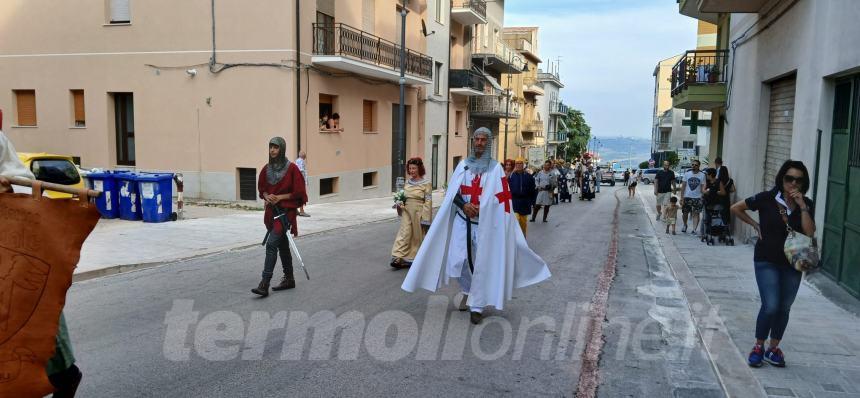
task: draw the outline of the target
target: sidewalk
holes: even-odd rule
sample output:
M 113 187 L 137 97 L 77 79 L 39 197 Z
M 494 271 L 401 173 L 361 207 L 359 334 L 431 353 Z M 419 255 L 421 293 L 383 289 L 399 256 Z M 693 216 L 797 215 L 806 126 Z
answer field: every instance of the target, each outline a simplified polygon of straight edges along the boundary
M 186 207 L 186 211 L 196 218 L 179 221 L 153 224 L 140 222 L 102 219 L 84 243 L 75 276 L 76 281 L 89 279 L 190 258 L 259 245 L 264 237 L 263 212 L 199 207 Z M 299 243 L 302 237 L 335 229 L 375 222 L 391 220 L 397 217 L 390 197 L 345 202 L 308 205 L 305 209 L 312 217 L 299 217 Z M 434 205 L 441 203 L 442 191 L 434 194 Z
M 752 263 L 753 246 L 740 244 L 730 247 L 723 245 L 707 246 L 693 235 L 680 233 L 682 222 L 679 214 L 677 227 L 678 235 L 665 235 L 665 224 L 655 220 L 656 213 L 654 193 L 646 186 L 637 193 L 646 210 L 673 271 L 687 297 L 700 334 L 706 338 L 706 348 L 711 356 L 713 365 L 730 396 L 847 397 L 860 397 L 860 317 L 846 311 L 825 297 L 812 285 L 804 280 L 791 311 L 791 317 L 784 341 L 780 345 L 786 355 L 787 367 L 782 369 L 766 365 L 757 369 L 749 368 L 745 361 L 754 341 L 755 322 L 760 304 Z M 708 310 L 717 310 L 718 320 L 707 319 Z M 756 380 L 760 386 L 750 385 L 752 380 Z

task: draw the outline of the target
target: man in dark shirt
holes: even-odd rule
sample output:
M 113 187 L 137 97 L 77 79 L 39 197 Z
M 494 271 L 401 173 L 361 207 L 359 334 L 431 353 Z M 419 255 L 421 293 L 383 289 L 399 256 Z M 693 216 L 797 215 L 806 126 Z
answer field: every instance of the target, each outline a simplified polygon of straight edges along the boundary
M 663 168 L 657 172 L 655 177 L 654 192 L 657 198 L 656 205 L 657 214 L 656 219 L 660 221 L 663 206 L 668 206 L 671 197 L 676 188 L 675 174 L 670 168 L 670 161 L 663 161 Z
M 515 167 L 513 173 L 508 177 L 510 189 L 512 196 L 513 211 L 525 237 L 527 230 L 528 217 L 531 213 L 532 204 L 535 198 L 536 192 L 535 182 L 533 177 L 524 171 L 524 166 L 525 160 L 522 158 L 517 158 L 515 162 Z

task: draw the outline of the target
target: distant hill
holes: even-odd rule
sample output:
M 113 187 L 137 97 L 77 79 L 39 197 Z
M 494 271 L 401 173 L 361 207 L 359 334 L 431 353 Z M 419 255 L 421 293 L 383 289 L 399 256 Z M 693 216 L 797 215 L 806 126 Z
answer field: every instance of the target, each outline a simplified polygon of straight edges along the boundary
M 641 161 L 646 161 L 650 159 L 650 154 L 651 144 L 650 139 L 644 138 L 622 137 L 618 136 L 614 137 L 598 137 L 599 142 L 599 154 L 603 162 L 618 162 L 620 167 L 628 168 L 628 158 L 632 167 L 636 168 Z

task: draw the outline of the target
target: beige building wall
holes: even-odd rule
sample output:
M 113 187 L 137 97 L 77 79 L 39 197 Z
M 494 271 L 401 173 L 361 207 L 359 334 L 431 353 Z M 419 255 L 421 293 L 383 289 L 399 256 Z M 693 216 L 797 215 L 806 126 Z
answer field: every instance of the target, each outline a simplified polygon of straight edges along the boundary
M 301 2 L 300 26 L 302 67 L 300 85 L 301 131 L 296 131 L 295 3 L 270 0 L 259 0 L 252 8 L 241 2 L 217 1 L 215 8 L 217 63 L 266 63 L 281 67 L 234 67 L 213 74 L 208 64 L 212 55 L 212 11 L 208 0 L 169 1 L 165 0 L 131 1 L 131 23 L 110 25 L 105 0 L 66 2 L 35 0 L 24 2 L 0 2 L 0 107 L 4 112 L 4 129 L 20 151 L 47 151 L 81 157 L 82 167 L 117 167 L 113 101 L 112 93 L 133 93 L 136 169 L 184 172 L 187 196 L 229 200 L 238 200 L 237 168 L 260 168 L 266 162 L 267 142 L 272 136 L 281 135 L 288 141 L 288 157 L 294 160 L 300 145 L 307 152 L 311 202 L 330 201 L 389 195 L 390 189 L 393 105 L 399 102 L 397 84 L 311 64 L 313 37 L 318 2 Z M 396 0 L 359 1 L 333 0 L 335 20 L 397 43 Z M 408 89 L 406 100 L 409 109 L 407 155 L 423 155 L 422 106 L 415 88 Z M 27 89 L 36 91 L 37 127 L 14 127 L 14 92 Z M 410 1 L 407 23 L 407 47 L 421 53 L 427 47 L 419 26 L 426 12 L 426 1 Z M 338 96 L 334 112 L 340 113 L 343 133 L 319 132 L 319 93 Z M 72 128 L 71 89 L 83 89 L 85 94 L 86 128 Z M 362 113 L 364 99 L 376 101 L 376 131 L 363 132 Z M 319 197 L 319 179 L 338 176 L 337 194 Z M 376 186 L 363 188 L 363 172 L 378 172 Z M 71 23 L 55 23 L 60 18 Z

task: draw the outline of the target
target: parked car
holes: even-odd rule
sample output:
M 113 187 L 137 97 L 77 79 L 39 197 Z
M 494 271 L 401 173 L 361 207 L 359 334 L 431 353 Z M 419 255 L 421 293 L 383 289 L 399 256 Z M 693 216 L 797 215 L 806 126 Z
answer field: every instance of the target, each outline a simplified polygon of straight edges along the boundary
M 84 181 L 77 167 L 73 162 L 73 158 L 68 156 L 44 153 L 27 153 L 19 152 L 18 156 L 22 163 L 31 170 L 37 180 L 68 186 L 74 189 L 81 189 L 85 188 Z M 45 193 L 49 198 L 70 198 L 74 196 L 70 194 L 46 190 Z
M 654 182 L 657 172 L 661 169 L 657 168 L 648 168 L 650 169 L 646 169 L 642 170 L 642 182 L 646 184 L 650 184 Z
M 607 183 L 611 185 L 609 186 L 615 186 L 615 171 L 611 169 L 601 169 L 603 173 L 602 176 L 600 183 Z

